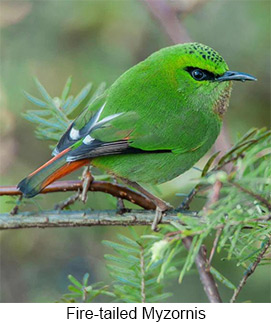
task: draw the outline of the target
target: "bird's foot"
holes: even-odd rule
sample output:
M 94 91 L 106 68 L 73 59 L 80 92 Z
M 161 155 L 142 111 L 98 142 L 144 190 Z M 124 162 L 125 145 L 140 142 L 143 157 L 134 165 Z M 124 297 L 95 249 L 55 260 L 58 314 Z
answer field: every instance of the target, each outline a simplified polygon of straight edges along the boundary
M 164 211 L 162 211 L 158 206 L 155 211 L 155 216 L 153 222 L 151 226 L 151 229 L 156 232 L 160 231 L 159 230 L 158 225 L 161 221 L 162 220 Z
M 16 202 L 15 206 L 13 208 L 10 212 L 11 217 L 12 216 L 17 214 L 19 210 L 19 207 L 23 198 L 23 195 L 20 195 Z
M 89 169 L 89 165 L 83 172 L 82 177 L 82 192 L 80 196 L 81 201 L 84 203 L 86 203 L 88 196 L 87 194 L 90 186 L 94 179 Z
M 138 190 L 138 191 L 144 195 L 153 202 L 156 206 L 156 212 L 154 220 L 152 226 L 152 230 L 156 231 L 160 231 L 159 230 L 157 226 L 161 221 L 164 214 L 165 216 L 167 211 L 174 208 L 168 203 L 157 197 L 148 191 L 147 190 L 137 183 L 129 180 L 125 178 L 121 178 L 122 181 Z
M 153 222 L 151 227 L 153 231 L 158 232 L 159 230 L 158 225 L 162 220 L 163 216 L 166 216 L 166 212 L 174 208 L 169 204 L 164 201 L 160 200 L 164 203 L 158 203 L 161 204 L 156 206 L 155 215 Z
M 123 213 L 127 213 L 131 212 L 131 209 L 125 207 L 124 200 L 121 198 L 117 198 L 116 209 L 116 214 L 121 215 L 125 214 Z M 118 180 L 114 175 L 113 177 L 113 182 L 117 184 L 118 184 Z
M 131 212 L 131 209 L 125 207 L 124 202 L 124 200 L 120 198 L 117 198 L 116 214 L 117 213 L 119 215 L 124 215 L 122 214 L 127 213 Z

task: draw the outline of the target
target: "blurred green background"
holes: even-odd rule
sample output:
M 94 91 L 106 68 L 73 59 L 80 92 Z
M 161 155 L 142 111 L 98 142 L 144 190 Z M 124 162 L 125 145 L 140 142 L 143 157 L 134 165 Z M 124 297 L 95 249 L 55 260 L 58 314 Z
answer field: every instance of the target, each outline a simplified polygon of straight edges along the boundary
M 60 95 L 68 75 L 73 75 L 72 94 L 76 94 L 90 80 L 96 86 L 104 80 L 109 85 L 126 70 L 155 51 L 172 43 L 142 1 L 1 1 L 1 71 L 0 90 L 1 94 L 0 113 L 1 141 L 0 164 L 1 185 L 13 185 L 48 159 L 50 155 L 48 143 L 37 140 L 34 135 L 34 126 L 22 118 L 21 113 L 33 107 L 22 94 L 23 89 L 34 95 L 38 95 L 32 77 L 36 75 L 52 96 Z M 251 127 L 270 126 L 270 1 L 196 1 L 202 3 L 189 12 L 189 7 L 193 1 L 169 1 L 169 5 L 188 10 L 187 14 L 180 17 L 192 40 L 207 44 L 219 51 L 232 69 L 250 73 L 258 78 L 258 83 L 235 84 L 226 121 L 232 142 Z M 102 239 L 114 240 L 115 232 L 129 233 L 125 228 L 96 228 L 14 230 L 0 233 L 1 253 L 1 302 L 51 302 L 59 299 L 67 290 L 68 280 L 66 275 L 71 274 L 80 279 L 85 272 L 90 272 L 91 281 L 110 281 L 103 257 L 108 251 L 101 243 Z M 240 295 L 238 301 L 271 302 L 271 267 L 264 266 L 258 268 Z M 195 271 L 186 277 L 181 286 L 170 280 L 167 289 L 175 293 L 170 302 L 203 302 L 207 300 Z M 194 183 L 190 180 L 198 176 L 197 170 L 192 170 L 178 178 L 159 187 L 160 196 L 177 205 L 180 198 L 174 196 L 176 192 L 187 193 Z M 236 284 L 242 278 L 243 270 L 232 263 L 220 260 L 224 255 L 218 254 L 213 265 Z M 87 206 L 97 209 L 114 208 L 116 200 L 101 193 L 90 193 Z M 35 199 L 43 209 L 53 208 L 54 204 L 69 195 L 58 193 L 53 195 L 41 196 Z M 11 209 L 10 199 L 1 196 L 0 203 L 1 212 L 7 212 Z M 221 286 L 223 300 L 228 300 L 232 292 Z M 38 210 L 34 203 L 25 206 L 22 210 Z M 78 209 L 86 207 L 79 202 L 74 208 Z M 193 206 L 195 210 L 199 205 L 196 201 Z M 201 160 L 199 167 L 205 162 Z

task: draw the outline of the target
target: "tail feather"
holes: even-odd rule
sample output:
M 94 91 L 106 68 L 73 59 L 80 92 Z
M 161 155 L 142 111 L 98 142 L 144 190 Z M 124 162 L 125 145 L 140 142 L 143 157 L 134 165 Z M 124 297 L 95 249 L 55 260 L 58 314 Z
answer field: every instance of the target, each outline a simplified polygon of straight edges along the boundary
M 42 191 L 46 187 L 53 182 L 65 176 L 79 168 L 89 163 L 89 160 L 81 160 L 73 162 L 67 163 L 65 154 L 71 149 L 68 148 L 50 160 L 39 168 L 29 175 L 18 184 L 18 189 L 23 193 L 24 197 L 28 198 L 33 197 Z

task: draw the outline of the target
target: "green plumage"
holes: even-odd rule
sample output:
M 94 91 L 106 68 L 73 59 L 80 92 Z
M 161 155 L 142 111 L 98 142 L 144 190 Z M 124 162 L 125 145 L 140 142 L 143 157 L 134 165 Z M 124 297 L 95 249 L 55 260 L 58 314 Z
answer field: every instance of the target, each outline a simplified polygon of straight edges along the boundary
M 161 183 L 172 179 L 189 169 L 208 151 L 215 141 L 220 131 L 223 117 L 228 105 L 232 80 L 243 81 L 248 80 L 252 81 L 257 79 L 248 74 L 229 71 L 227 65 L 222 57 L 210 47 L 196 43 L 188 43 L 165 48 L 155 53 L 120 76 L 110 88 L 87 107 L 77 118 L 63 135 L 53 153 L 56 157 L 52 163 L 48 163 L 40 170 L 27 177 L 18 186 L 25 196 L 33 196 L 39 192 L 39 188 L 48 185 L 45 177 L 58 172 L 59 176 L 50 178 L 60 178 L 69 172 L 68 167 L 56 169 L 60 157 L 62 166 L 64 158 L 68 163 L 80 160 L 89 160 L 91 164 L 117 177 L 125 178 L 131 181 L 146 183 Z
M 105 127 L 92 132 L 91 137 L 106 141 L 114 141 L 129 136 L 130 146 L 148 151 L 163 149 L 173 150 L 169 153 L 117 155 L 118 156 L 106 156 L 93 159 L 92 164 L 113 174 L 135 181 L 153 183 L 161 183 L 169 180 L 181 174 L 193 166 L 210 148 L 219 134 L 221 125 L 221 117 L 216 111 L 222 97 L 228 99 L 223 102 L 226 108 L 230 91 L 230 82 L 221 83 L 205 81 L 199 82 L 193 79 L 184 67 L 191 66 L 207 70 L 217 75 L 221 75 L 228 69 L 226 64 L 219 55 L 208 47 L 197 44 L 187 44 L 169 47 L 156 52 L 144 61 L 124 73 L 109 89 L 104 100 L 106 104 L 100 119 L 116 113 L 125 113 Z M 202 55 L 208 56 L 208 51 L 212 51 L 217 59 L 216 64 L 213 60 L 204 59 Z

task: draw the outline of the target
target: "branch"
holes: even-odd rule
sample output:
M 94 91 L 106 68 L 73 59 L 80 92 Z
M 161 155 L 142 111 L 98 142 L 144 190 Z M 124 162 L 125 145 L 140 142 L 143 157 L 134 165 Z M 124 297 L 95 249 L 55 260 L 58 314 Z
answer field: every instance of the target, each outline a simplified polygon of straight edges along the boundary
M 11 216 L 8 214 L 0 214 L 0 230 L 34 228 L 71 227 L 94 226 L 105 226 L 109 225 L 114 226 L 128 226 L 151 225 L 156 212 L 151 211 L 135 210 L 120 216 L 115 211 L 111 210 L 91 211 L 93 210 L 73 211 L 56 211 L 49 211 L 37 213 L 31 212 L 26 212 Z M 173 221 L 181 224 L 181 220 L 177 217 L 177 213 L 171 212 L 161 220 L 161 224 L 169 224 Z
M 229 226 L 238 226 L 242 224 L 244 229 L 249 229 L 252 227 L 249 227 L 250 223 L 258 223 L 265 224 L 268 222 L 266 221 L 271 221 L 271 214 L 267 214 L 267 215 L 256 217 L 258 218 L 247 219 L 240 221 L 232 221 Z M 184 230 L 179 230 L 177 231 L 170 232 L 166 234 L 165 233 L 165 237 L 169 237 L 172 239 L 183 239 L 183 237 L 177 237 L 184 232 L 182 231 Z M 193 237 L 194 236 L 199 235 L 205 232 L 205 230 L 198 230 L 200 231 L 196 231 L 189 233 L 189 236 Z M 223 223 L 212 228 L 217 231 L 223 229 L 226 225 Z M 205 223 L 202 218 L 199 218 L 201 222 Z M 184 225 L 184 222 L 180 224 Z M 186 212 L 190 213 L 187 211 L 186 211 Z
M 208 261 L 207 262 L 206 254 L 206 250 L 204 245 L 202 245 L 198 254 L 195 259 L 195 261 L 200 277 L 201 282 L 204 288 L 204 290 L 208 298 L 211 303 L 221 303 L 222 301 L 215 281 L 213 276 L 210 272 L 208 267 L 206 265 Z M 192 242 L 192 237 L 187 237 L 183 239 L 182 239 L 184 246 L 189 250 L 191 246 Z
M 221 303 L 222 301 L 219 293 L 218 288 L 213 276 L 210 271 L 210 262 L 212 258 L 212 253 L 214 254 L 215 247 L 212 248 L 211 256 L 208 261 L 206 254 L 206 249 L 205 245 L 201 245 L 199 252 L 195 259 L 195 263 L 197 267 L 204 290 L 208 298 L 211 303 Z M 218 200 L 222 184 L 220 181 L 216 181 L 216 182 L 213 186 L 213 190 L 209 200 L 206 204 L 204 210 L 206 214 L 210 206 Z M 185 247 L 189 250 L 191 246 L 193 238 L 191 236 L 181 239 Z M 190 194 L 190 198 L 187 199 L 186 203 L 189 205 L 195 195 L 197 194 L 198 190 L 194 189 Z M 199 186 L 196 188 L 199 189 Z
M 242 289 L 246 283 L 247 279 L 252 275 L 263 258 L 266 252 L 270 246 L 271 244 L 271 236 L 270 236 L 267 242 L 264 246 L 262 251 L 260 253 L 255 261 L 246 272 L 244 276 L 240 282 L 238 288 L 235 290 L 230 302 L 231 303 L 235 302 L 237 297 Z
M 132 190 L 122 185 L 103 181 L 93 181 L 89 187 L 89 191 L 103 192 L 119 198 L 124 199 L 145 209 L 150 210 L 155 210 L 156 207 L 155 204 L 142 194 L 138 192 Z M 78 180 L 76 181 L 58 181 L 46 187 L 41 193 L 42 194 L 60 192 L 75 191 L 82 190 L 82 181 Z M 21 195 L 21 193 L 16 186 L 0 186 L 0 196 L 7 195 L 12 196 Z

